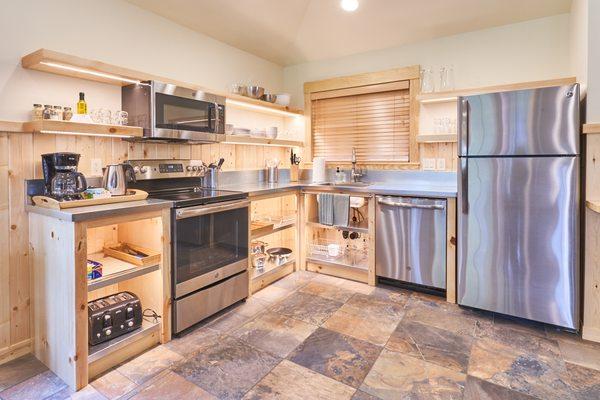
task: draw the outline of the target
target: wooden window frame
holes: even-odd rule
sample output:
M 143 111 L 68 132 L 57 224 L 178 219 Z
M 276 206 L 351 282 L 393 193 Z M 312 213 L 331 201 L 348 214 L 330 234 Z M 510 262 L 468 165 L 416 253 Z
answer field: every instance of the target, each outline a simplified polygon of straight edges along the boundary
M 409 161 L 392 161 L 383 163 L 363 162 L 359 159 L 357 163 L 364 167 L 391 169 L 419 169 L 420 165 L 419 158 L 419 145 L 417 141 L 419 114 L 419 105 L 417 97 L 420 93 L 420 65 L 405 67 L 382 71 L 327 79 L 304 83 L 304 114 L 306 119 L 305 130 L 305 141 L 304 158 L 310 165 L 313 155 L 313 143 L 311 117 L 312 113 L 312 100 L 395 90 L 394 88 L 408 88 L 410 101 Z M 331 161 L 336 165 L 345 166 L 350 162 Z

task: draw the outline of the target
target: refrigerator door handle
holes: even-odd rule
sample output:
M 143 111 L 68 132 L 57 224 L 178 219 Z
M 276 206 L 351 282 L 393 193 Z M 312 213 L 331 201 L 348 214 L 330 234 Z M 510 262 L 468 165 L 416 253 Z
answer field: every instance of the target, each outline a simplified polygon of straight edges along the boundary
M 469 134 L 468 130 L 469 122 L 469 106 L 468 101 L 465 97 L 460 97 L 458 105 L 458 119 L 459 123 L 458 128 L 458 150 L 460 156 L 464 156 L 468 155 L 468 146 Z
M 468 189 L 468 158 L 462 157 L 460 160 L 460 175 L 461 183 L 460 181 L 461 197 L 462 213 L 467 214 L 469 210 Z

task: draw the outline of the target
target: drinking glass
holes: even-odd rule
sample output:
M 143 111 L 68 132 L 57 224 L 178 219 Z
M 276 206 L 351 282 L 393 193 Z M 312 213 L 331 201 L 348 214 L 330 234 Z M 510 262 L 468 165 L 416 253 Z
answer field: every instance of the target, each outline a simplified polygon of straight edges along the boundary
M 100 108 L 98 112 L 99 114 L 100 123 L 105 124 L 111 124 L 111 114 L 110 110 L 102 108 Z
M 421 75 L 421 92 L 426 93 L 430 93 L 434 91 L 434 86 L 433 73 L 431 69 L 423 69 L 420 71 Z

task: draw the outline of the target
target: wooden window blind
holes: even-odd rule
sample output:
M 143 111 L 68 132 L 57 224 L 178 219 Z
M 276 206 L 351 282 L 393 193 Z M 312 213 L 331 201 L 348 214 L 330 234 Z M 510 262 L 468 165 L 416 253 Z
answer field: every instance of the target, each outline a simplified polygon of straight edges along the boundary
M 358 160 L 362 162 L 408 162 L 410 147 L 410 101 L 408 82 L 399 82 L 391 84 L 372 85 L 365 88 L 345 89 L 330 92 L 314 93 L 311 97 L 311 123 L 313 155 L 324 157 L 329 161 L 350 161 L 353 147 L 356 148 Z

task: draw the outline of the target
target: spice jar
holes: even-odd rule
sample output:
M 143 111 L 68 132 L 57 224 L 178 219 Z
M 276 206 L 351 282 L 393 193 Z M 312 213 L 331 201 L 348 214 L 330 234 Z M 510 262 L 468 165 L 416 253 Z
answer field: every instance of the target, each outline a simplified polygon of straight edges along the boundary
M 43 118 L 43 113 L 44 109 L 41 104 L 33 104 L 32 116 L 32 120 L 35 121 L 42 120 Z
M 52 119 L 51 118 L 53 114 L 53 110 L 51 105 L 44 105 L 43 115 L 43 119 L 46 120 Z
M 57 120 L 63 120 L 63 111 L 62 106 L 55 106 L 53 107 L 54 111 L 54 114 L 52 119 Z
M 68 121 L 69 121 L 72 119 L 73 115 L 72 108 L 70 107 L 64 107 L 63 118 L 63 120 Z

